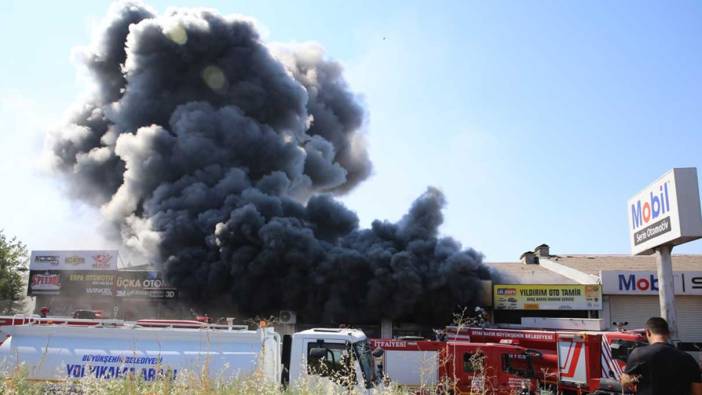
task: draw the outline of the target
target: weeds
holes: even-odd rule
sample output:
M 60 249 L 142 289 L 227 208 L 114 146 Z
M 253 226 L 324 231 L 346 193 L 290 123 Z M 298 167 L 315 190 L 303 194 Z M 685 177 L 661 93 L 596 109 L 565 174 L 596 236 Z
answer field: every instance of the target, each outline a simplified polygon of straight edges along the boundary
M 35 395 L 44 394 L 67 395 L 221 395 L 247 395 L 251 394 L 262 395 L 296 395 L 331 394 L 352 394 L 356 391 L 348 388 L 340 389 L 327 380 L 316 380 L 312 377 L 286 389 L 274 384 L 268 383 L 255 374 L 249 376 L 226 381 L 222 380 L 212 381 L 203 380 L 196 374 L 185 374 L 174 380 L 162 378 L 147 382 L 139 378 L 131 378 L 127 377 L 113 380 L 106 380 L 89 377 L 59 383 L 31 381 L 27 379 L 26 372 L 19 371 L 11 376 L 5 377 L 0 385 L 0 395 Z M 406 394 L 393 387 L 379 392 L 383 395 Z
M 266 379 L 264 373 L 259 369 L 250 374 L 242 377 L 209 379 L 205 365 L 198 371 L 180 371 L 175 380 L 168 373 L 160 375 L 151 381 L 145 381 L 142 375 L 131 375 L 109 380 L 88 376 L 78 379 L 54 382 L 30 380 L 27 369 L 22 366 L 5 376 L 0 376 L 0 395 L 128 395 L 274 395 L 361 394 L 360 390 L 349 384 L 354 376 L 342 377 L 338 375 L 325 378 L 313 375 L 307 375 L 292 386 L 285 388 Z M 392 384 L 373 393 L 380 395 L 404 395 L 409 393 Z

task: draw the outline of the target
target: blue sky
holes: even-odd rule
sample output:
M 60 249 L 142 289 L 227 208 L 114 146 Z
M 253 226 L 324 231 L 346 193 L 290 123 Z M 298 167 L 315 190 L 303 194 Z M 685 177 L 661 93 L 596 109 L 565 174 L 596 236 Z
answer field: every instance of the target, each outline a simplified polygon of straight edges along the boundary
M 448 200 L 442 232 L 484 253 L 488 261 L 514 261 L 526 250 L 546 241 L 555 253 L 629 253 L 626 200 L 671 167 L 702 166 L 702 3 L 693 1 L 653 2 L 633 1 L 544 2 L 540 1 L 450 2 L 383 1 L 152 1 L 147 3 L 160 12 L 171 6 L 207 6 L 226 14 L 237 13 L 257 18 L 270 42 L 315 41 L 323 45 L 329 56 L 342 62 L 352 88 L 361 94 L 369 113 L 367 132 L 374 175 L 342 200 L 368 225 L 375 218 L 397 220 L 428 184 L 442 189 Z M 45 131 L 59 121 L 90 85 L 70 55 L 74 46 L 85 45 L 109 6 L 108 1 L 30 2 L 4 0 L 0 7 L 0 173 L 3 196 L 0 201 L 0 227 L 37 249 L 110 247 L 97 232 L 99 217 L 95 210 L 65 198 L 57 181 L 43 173 L 38 164 Z M 676 253 L 702 253 L 702 240 L 675 248 Z

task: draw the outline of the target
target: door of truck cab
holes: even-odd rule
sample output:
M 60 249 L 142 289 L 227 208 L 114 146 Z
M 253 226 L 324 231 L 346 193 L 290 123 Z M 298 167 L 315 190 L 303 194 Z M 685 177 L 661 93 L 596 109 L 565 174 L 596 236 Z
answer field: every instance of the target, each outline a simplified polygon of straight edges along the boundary
M 353 351 L 349 342 L 341 341 L 334 339 L 318 339 L 306 341 L 305 351 L 307 363 L 307 373 L 311 375 L 315 375 L 328 378 L 332 381 L 345 387 L 352 387 L 356 385 L 358 376 L 355 367 L 355 359 L 353 355 Z
M 363 339 L 353 338 L 345 338 L 338 334 L 342 331 L 331 329 L 315 329 L 293 335 L 290 359 L 290 385 L 295 385 L 301 380 L 322 384 L 327 383 L 332 387 L 351 389 L 356 388 L 359 392 L 363 392 L 372 385 L 366 379 L 358 358 L 358 351 L 363 348 L 359 346 Z M 369 349 L 367 359 L 372 363 Z M 373 365 L 368 368 L 373 370 Z

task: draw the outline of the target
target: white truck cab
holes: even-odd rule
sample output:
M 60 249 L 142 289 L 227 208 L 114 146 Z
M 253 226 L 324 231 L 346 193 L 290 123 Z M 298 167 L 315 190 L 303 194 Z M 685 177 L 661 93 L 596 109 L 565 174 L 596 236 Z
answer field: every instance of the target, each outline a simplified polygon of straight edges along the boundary
M 354 385 L 357 390 L 370 389 L 374 387 L 379 383 L 368 339 L 362 331 L 357 329 L 333 328 L 317 328 L 296 333 L 292 336 L 291 357 L 289 368 L 289 377 L 290 383 L 294 383 L 311 374 L 328 378 L 340 385 Z

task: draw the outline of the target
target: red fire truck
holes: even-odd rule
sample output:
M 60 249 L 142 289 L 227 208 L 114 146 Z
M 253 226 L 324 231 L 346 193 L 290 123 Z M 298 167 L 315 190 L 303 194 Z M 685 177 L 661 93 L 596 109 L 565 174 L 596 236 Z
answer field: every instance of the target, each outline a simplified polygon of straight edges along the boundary
M 518 345 L 545 353 L 556 353 L 557 338 L 559 334 L 580 333 L 575 331 L 562 330 L 514 329 L 475 327 L 447 327 L 445 332 L 449 339 L 468 340 L 474 342 L 502 343 Z M 601 377 L 619 380 L 629 354 L 634 348 L 645 344 L 646 340 L 642 331 L 632 330 L 628 331 L 587 331 L 588 334 L 601 334 Z
M 384 376 L 393 382 L 414 390 L 418 393 L 434 393 L 446 388 L 446 392 L 461 393 L 481 392 L 503 394 L 512 394 L 519 391 L 537 388 L 536 376 L 533 372 L 533 360 L 526 349 L 522 347 L 507 345 L 473 343 L 462 341 L 451 341 L 375 340 L 371 344 L 384 350 L 382 366 Z M 495 370 L 495 366 L 501 367 Z
M 550 394 L 623 393 L 619 383 L 619 375 L 629 351 L 643 340 L 640 334 L 634 332 L 580 333 L 560 331 L 500 329 L 496 328 L 450 328 L 446 329 L 447 339 L 442 341 L 427 341 L 412 339 L 380 339 L 372 341 L 373 346 L 382 348 L 385 352 L 380 363 L 386 376 L 393 382 L 420 390 L 431 388 L 449 387 L 455 393 L 494 393 L 499 394 L 532 393 Z

